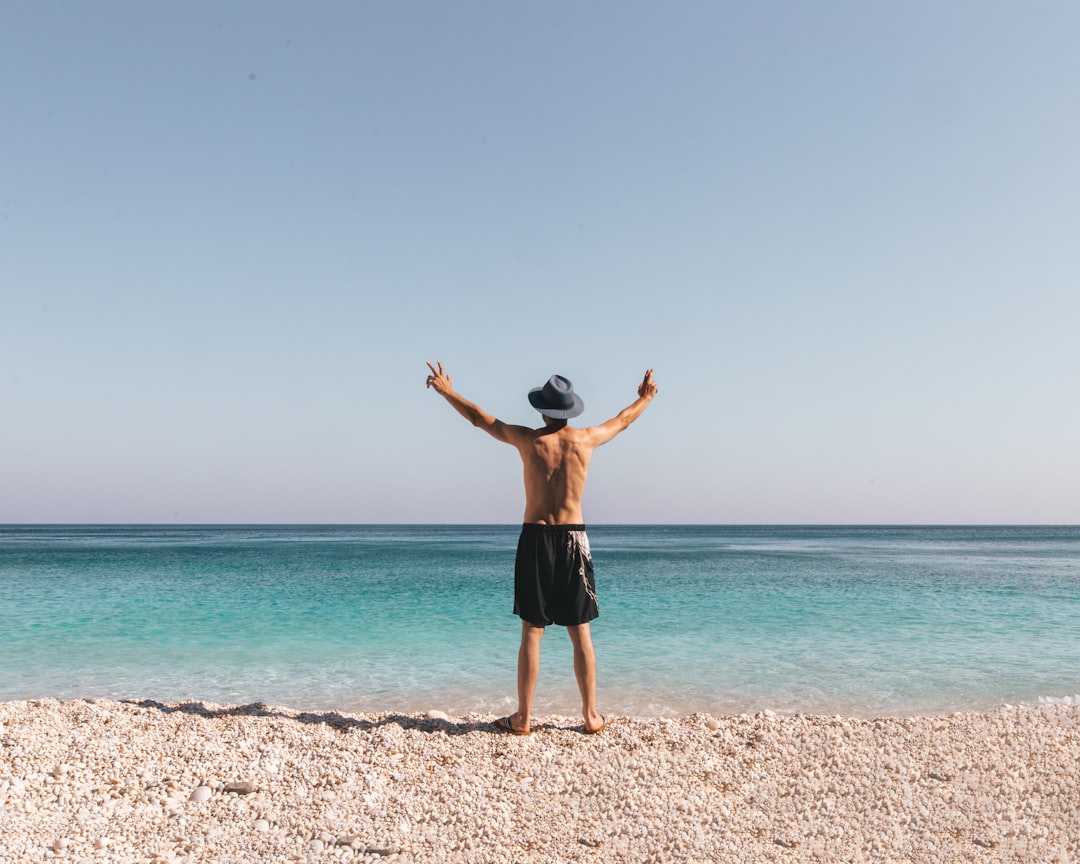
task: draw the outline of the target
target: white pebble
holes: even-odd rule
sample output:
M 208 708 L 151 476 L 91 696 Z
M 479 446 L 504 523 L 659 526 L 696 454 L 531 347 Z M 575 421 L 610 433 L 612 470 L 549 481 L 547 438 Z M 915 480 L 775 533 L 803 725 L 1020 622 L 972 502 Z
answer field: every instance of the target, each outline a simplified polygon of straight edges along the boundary
M 891 857 L 948 861 L 979 855 L 995 859 L 1063 863 L 1080 814 L 1075 781 L 1080 705 L 936 718 L 849 720 L 770 712 L 629 720 L 584 747 L 576 731 L 581 718 L 547 719 L 532 746 L 490 734 L 475 715 L 464 715 L 463 735 L 428 734 L 441 725 L 421 713 L 419 726 L 372 714 L 361 729 L 290 720 L 288 708 L 265 716 L 173 711 L 122 703 L 0 702 L 6 760 L 0 760 L 0 863 L 45 860 L 86 864 L 115 861 L 237 861 L 257 852 L 263 860 L 299 862 L 412 860 L 412 850 L 431 849 L 449 863 L 496 860 L 511 833 L 543 850 L 565 840 L 568 850 L 599 864 L 616 861 L 697 859 L 760 862 L 779 858 L 852 861 L 894 853 Z M 612 788 L 630 789 L 602 817 L 591 806 Z M 238 783 L 221 778 L 248 778 L 251 788 L 245 797 Z
M 212 791 L 208 786 L 200 786 L 193 790 L 189 797 L 189 801 L 196 803 L 202 803 L 206 801 L 211 797 Z

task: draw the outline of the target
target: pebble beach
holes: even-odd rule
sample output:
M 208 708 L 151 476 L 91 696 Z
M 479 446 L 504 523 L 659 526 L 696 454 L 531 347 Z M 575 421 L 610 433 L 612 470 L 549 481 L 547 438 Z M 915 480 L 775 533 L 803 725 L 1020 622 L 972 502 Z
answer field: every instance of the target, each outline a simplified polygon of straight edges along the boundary
M 0 703 L 0 862 L 151 862 L 395 861 L 400 862 L 774 862 L 799 861 L 887 862 L 1080 861 L 1080 706 L 1003 707 L 990 713 L 939 717 L 861 719 L 800 715 L 693 716 L 655 719 L 617 718 L 598 736 L 583 735 L 578 718 L 538 717 L 529 738 L 494 732 L 488 715 L 308 713 L 270 706 L 48 699 Z

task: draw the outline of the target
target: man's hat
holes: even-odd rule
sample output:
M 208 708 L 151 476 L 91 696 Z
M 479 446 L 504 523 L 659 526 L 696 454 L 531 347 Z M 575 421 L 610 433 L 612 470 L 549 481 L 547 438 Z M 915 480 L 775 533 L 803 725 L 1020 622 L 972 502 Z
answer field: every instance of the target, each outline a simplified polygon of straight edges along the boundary
M 539 411 L 542 415 L 557 419 L 568 419 L 577 416 L 583 412 L 584 406 L 583 400 L 574 392 L 572 383 L 566 378 L 558 375 L 553 375 L 543 387 L 531 390 L 528 395 L 531 405 Z

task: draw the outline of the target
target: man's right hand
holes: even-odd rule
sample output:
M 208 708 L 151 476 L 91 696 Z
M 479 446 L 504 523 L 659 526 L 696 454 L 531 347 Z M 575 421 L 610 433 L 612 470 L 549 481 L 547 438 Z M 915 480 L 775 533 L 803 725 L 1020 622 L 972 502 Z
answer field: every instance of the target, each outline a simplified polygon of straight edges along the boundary
M 652 381 L 653 369 L 648 369 L 645 374 L 643 381 L 638 390 L 639 397 L 647 397 L 651 398 L 657 394 L 658 390 L 656 383 Z
M 427 364 L 432 374 L 426 377 L 426 388 L 433 388 L 439 393 L 444 395 L 452 390 L 452 382 L 450 378 L 444 371 L 441 361 L 437 361 L 438 369 L 429 362 Z

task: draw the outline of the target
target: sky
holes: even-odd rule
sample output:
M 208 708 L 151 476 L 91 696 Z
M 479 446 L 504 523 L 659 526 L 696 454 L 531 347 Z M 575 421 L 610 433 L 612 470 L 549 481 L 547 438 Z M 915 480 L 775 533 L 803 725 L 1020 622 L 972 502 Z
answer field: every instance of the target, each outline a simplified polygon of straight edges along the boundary
M 538 423 L 525 395 L 555 373 L 569 377 L 587 405 L 578 425 L 601 424 L 633 401 L 644 370 L 652 367 L 660 393 L 635 425 L 594 454 L 584 506 L 588 523 L 806 524 L 1080 523 L 1080 111 L 1080 5 L 1070 2 L 565 2 L 0 2 L 0 523 L 517 523 L 524 507 L 517 452 L 474 429 L 425 385 L 428 361 L 443 361 L 457 391 L 508 423 Z

